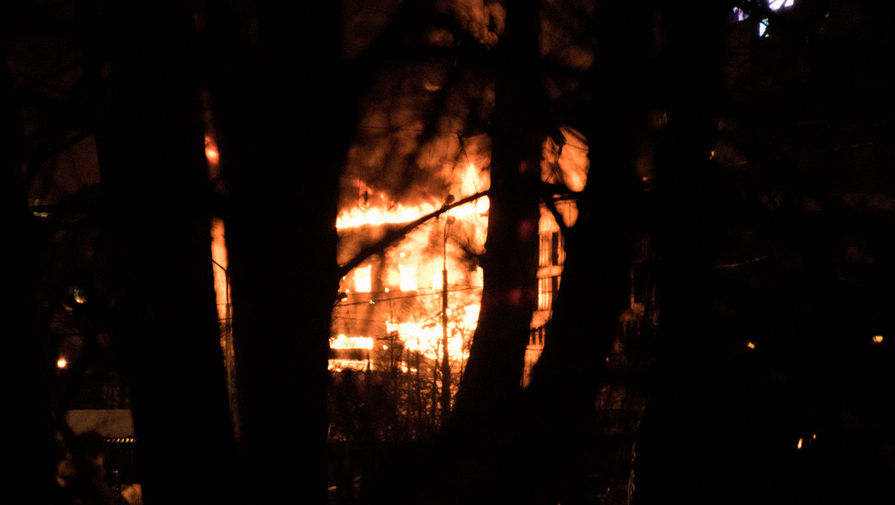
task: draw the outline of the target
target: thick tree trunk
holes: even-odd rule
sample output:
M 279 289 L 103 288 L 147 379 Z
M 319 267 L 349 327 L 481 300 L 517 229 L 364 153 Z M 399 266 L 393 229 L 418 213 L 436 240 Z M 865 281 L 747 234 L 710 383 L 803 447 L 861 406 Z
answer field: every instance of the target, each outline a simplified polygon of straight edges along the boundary
M 507 402 L 515 399 L 520 391 L 525 349 L 529 339 L 531 318 L 537 299 L 538 234 L 541 145 L 545 137 L 545 100 L 537 64 L 539 57 L 538 34 L 538 3 L 533 1 L 514 2 L 507 10 L 506 28 L 497 51 L 494 119 L 490 133 L 492 143 L 489 223 L 483 261 L 484 281 L 480 316 L 457 398 L 452 422 L 460 424 L 476 423 L 505 412 Z
M 595 503 L 607 487 L 592 478 L 598 467 L 614 459 L 614 446 L 602 438 L 596 407 L 597 392 L 607 379 L 607 360 L 618 335 L 619 319 L 629 302 L 631 265 L 645 210 L 643 187 L 634 166 L 646 121 L 652 85 L 649 74 L 653 10 L 650 3 L 611 2 L 599 5 L 593 27 L 597 46 L 594 66 L 585 82 L 592 98 L 580 107 L 585 111 L 577 125 L 588 140 L 590 172 L 585 190 L 577 201 L 579 213 L 574 227 L 565 231 L 566 260 L 563 267 L 561 289 L 553 304 L 553 314 L 545 329 L 545 347 L 533 372 L 522 416 L 527 430 L 539 435 L 530 448 L 532 479 L 541 479 L 538 488 L 532 492 L 532 503 Z
M 213 288 L 206 170 L 199 93 L 194 72 L 196 65 L 191 12 L 177 2 L 139 3 L 108 14 L 115 29 L 110 40 L 105 40 L 110 71 L 110 90 L 96 136 L 105 197 L 110 281 L 113 289 L 111 334 L 114 342 L 120 348 L 131 389 L 138 458 L 146 503 L 231 503 L 234 497 L 232 475 L 234 446 Z
M 717 399 L 728 393 L 712 394 L 714 367 L 724 366 L 717 353 L 717 329 L 709 319 L 718 294 L 711 280 L 713 235 L 728 226 L 717 218 L 729 208 L 729 202 L 719 201 L 718 176 L 710 160 L 712 142 L 716 132 L 724 35 L 728 24 L 726 7 L 710 2 L 698 2 L 687 5 L 664 5 L 662 25 L 666 45 L 662 49 L 661 68 L 667 88 L 662 100 L 668 123 L 657 147 L 655 189 L 656 211 L 654 235 L 659 260 L 657 280 L 661 306 L 659 343 L 654 350 L 657 358 L 648 382 L 650 400 L 646 408 L 638 442 L 637 478 L 638 500 L 647 503 L 674 493 L 693 503 L 702 503 L 717 497 L 714 479 L 707 477 L 717 470 L 727 474 L 736 471 L 705 459 L 706 450 L 696 444 L 716 428 L 710 425 L 710 412 L 718 408 Z M 704 476 L 698 483 L 691 478 L 695 473 Z M 684 433 L 706 434 L 694 437 Z
M 10 415 L 7 430 L 12 440 L 7 456 L 12 463 L 6 477 L 12 486 L 3 491 L 4 502 L 13 502 L 23 496 L 36 503 L 51 503 L 55 482 L 55 463 L 58 456 L 54 451 L 53 427 L 50 406 L 50 380 L 53 363 L 50 353 L 46 331 L 41 325 L 39 294 L 40 228 L 28 209 L 28 189 L 22 168 L 24 159 L 24 130 L 13 96 L 7 61 L 7 37 L 11 32 L 11 25 L 17 18 L 5 9 L 0 14 L 0 58 L 5 66 L 0 71 L 0 138 L 4 139 L 4 147 L 0 152 L 0 224 L 4 246 L 0 250 L 0 316 L 4 324 L 5 343 L 3 369 L 10 396 L 6 399 Z
M 326 503 L 327 482 L 325 445 L 327 432 L 326 399 L 330 314 L 338 292 L 335 223 L 340 169 L 350 137 L 350 108 L 353 98 L 339 93 L 345 86 L 340 77 L 341 43 L 339 2 L 310 3 L 282 6 L 275 2 L 255 2 L 238 14 L 221 7 L 208 13 L 213 46 L 214 78 L 210 88 L 221 155 L 221 166 L 230 195 L 225 218 L 229 251 L 234 311 L 233 323 L 240 419 L 240 448 L 254 503 Z

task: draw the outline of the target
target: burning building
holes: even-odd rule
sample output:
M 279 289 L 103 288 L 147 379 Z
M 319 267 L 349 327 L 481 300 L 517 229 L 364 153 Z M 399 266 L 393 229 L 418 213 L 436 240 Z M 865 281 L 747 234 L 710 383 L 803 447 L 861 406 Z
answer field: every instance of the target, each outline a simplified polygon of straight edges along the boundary
M 330 370 L 385 371 L 396 369 L 404 373 L 417 373 L 421 366 L 431 369 L 444 359 L 445 339 L 451 368 L 461 373 L 478 317 L 483 274 L 470 251 L 470 244 L 458 240 L 459 235 L 451 234 L 451 227 L 475 229 L 475 247 L 482 248 L 487 220 L 487 196 L 473 202 L 453 209 L 413 230 L 396 246 L 372 256 L 341 279 L 340 288 L 341 297 L 333 312 Z M 540 242 L 538 280 L 538 305 L 531 322 L 532 332 L 526 352 L 524 384 L 544 345 L 544 326 L 550 318 L 553 299 L 559 288 L 565 254 L 560 227 L 545 206 L 541 212 L 539 226 Z M 344 211 L 338 228 L 343 236 L 383 234 L 382 227 L 393 227 L 439 209 L 433 205 L 417 207 L 414 212 L 403 206 L 395 206 L 391 213 L 378 208 L 368 212 L 365 220 L 356 209 Z M 567 221 L 573 221 L 576 210 L 573 200 L 557 202 L 557 208 Z
M 462 152 L 462 156 L 449 157 L 437 174 L 445 198 L 421 191 L 410 197 L 392 198 L 389 193 L 371 186 L 359 173 L 345 184 L 343 204 L 336 223 L 340 238 L 339 264 L 352 266 L 340 280 L 340 299 L 332 312 L 330 371 L 394 372 L 429 377 L 434 391 L 445 371 L 454 387 L 461 377 L 478 318 L 483 276 L 477 257 L 484 253 L 489 207 L 488 197 L 484 194 L 490 183 L 487 170 L 478 168 L 489 164 L 486 145 L 477 150 L 460 138 L 459 147 L 450 145 L 446 151 Z M 559 288 L 565 255 L 559 218 L 565 226 L 574 226 L 578 211 L 573 198 L 556 198 L 553 211 L 542 205 L 539 224 L 540 244 L 538 278 L 538 305 L 531 322 L 532 332 L 525 356 L 523 386 L 544 347 L 544 326 L 550 318 L 553 299 Z M 586 141 L 572 130 L 567 130 L 565 150 L 546 141 L 541 176 L 545 182 L 562 184 L 574 192 L 583 189 L 588 168 Z M 397 234 L 398 238 L 390 243 L 386 239 Z
M 459 375 L 468 355 L 468 345 L 477 321 L 482 283 L 482 270 L 477 264 L 477 253 L 483 246 L 487 224 L 488 196 L 482 196 L 462 205 L 455 206 L 407 231 L 395 244 L 369 255 L 340 280 L 341 297 L 333 312 L 330 369 L 335 372 L 347 370 L 374 372 L 392 371 L 408 374 L 425 374 L 439 381 L 436 369 L 446 356 L 455 376 Z M 445 209 L 451 204 L 429 201 L 407 206 L 391 202 L 385 193 L 376 193 L 362 182 L 356 181 L 360 196 L 357 204 L 342 211 L 337 222 L 344 253 L 356 256 L 359 244 L 369 244 L 424 217 Z M 483 174 L 469 164 L 464 177 L 477 178 Z M 476 178 L 471 189 L 488 183 Z

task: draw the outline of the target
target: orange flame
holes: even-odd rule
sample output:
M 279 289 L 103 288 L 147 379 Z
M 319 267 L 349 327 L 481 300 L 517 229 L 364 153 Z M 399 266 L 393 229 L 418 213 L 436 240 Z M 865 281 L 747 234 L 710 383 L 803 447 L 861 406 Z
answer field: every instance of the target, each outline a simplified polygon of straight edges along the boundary
M 397 334 L 406 349 L 434 360 L 440 359 L 445 331 L 440 321 L 435 322 L 442 308 L 443 270 L 447 269 L 449 298 L 448 351 L 450 360 L 456 362 L 467 358 L 466 343 L 477 324 L 483 271 L 468 259 L 468 249 L 483 250 L 487 230 L 488 198 L 483 198 L 455 207 L 409 232 L 401 241 L 384 252 L 380 259 L 356 268 L 342 279 L 341 292 L 362 293 L 344 303 L 353 304 L 379 303 L 395 299 L 408 299 L 406 295 L 384 295 L 398 291 L 409 294 L 416 309 L 389 315 L 380 331 Z M 438 198 L 423 199 L 414 204 L 392 201 L 387 194 L 368 186 L 361 181 L 355 181 L 359 196 L 357 204 L 340 210 L 335 226 L 343 238 L 363 236 L 366 231 L 385 225 L 409 223 L 444 208 L 445 202 Z M 481 192 L 490 184 L 488 174 L 480 170 L 472 163 L 466 163 L 451 172 L 453 179 L 449 189 L 454 199 Z M 330 369 L 358 368 L 367 364 L 330 361 Z M 338 345 L 339 340 L 334 340 L 330 346 Z
M 230 292 L 229 281 L 227 277 L 228 259 L 228 255 L 225 240 L 225 229 L 223 220 L 219 218 L 214 218 L 211 223 L 212 251 L 212 255 L 214 279 L 214 288 L 219 319 L 224 320 L 228 318 L 227 312 L 230 302 Z

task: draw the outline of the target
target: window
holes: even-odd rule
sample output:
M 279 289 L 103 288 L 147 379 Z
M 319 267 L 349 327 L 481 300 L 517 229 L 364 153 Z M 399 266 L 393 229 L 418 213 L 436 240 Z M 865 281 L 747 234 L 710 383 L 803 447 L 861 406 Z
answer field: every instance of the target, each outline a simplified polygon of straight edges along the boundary
M 418 289 L 416 277 L 416 271 L 415 267 L 408 267 L 401 265 L 399 266 L 400 280 L 400 290 L 406 292 L 411 291 L 415 291 Z
M 371 268 L 372 268 L 369 264 L 368 266 L 355 269 L 354 275 L 355 292 L 369 293 L 372 287 Z
M 560 284 L 560 276 L 553 276 L 538 279 L 538 310 L 550 310 L 552 306 L 552 302 L 554 295 L 558 292 Z

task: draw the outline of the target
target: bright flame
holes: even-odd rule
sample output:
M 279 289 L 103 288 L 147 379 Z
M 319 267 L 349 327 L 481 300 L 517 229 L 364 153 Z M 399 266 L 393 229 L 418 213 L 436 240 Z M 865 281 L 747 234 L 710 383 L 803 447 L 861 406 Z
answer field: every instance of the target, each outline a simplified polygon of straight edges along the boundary
M 552 139 L 548 138 L 542 147 L 541 179 L 545 182 L 564 184 L 569 190 L 577 192 L 582 191 L 586 185 L 589 168 L 588 145 L 583 135 L 570 127 L 561 127 L 564 143 L 561 149 Z
M 387 321 L 386 326 L 388 332 L 397 332 L 399 338 L 410 352 L 418 352 L 430 359 L 437 360 L 441 358 L 442 342 L 444 335 L 443 326 L 439 323 L 401 322 L 395 322 Z M 449 358 L 453 360 L 464 360 L 468 358 L 468 353 L 464 345 L 464 333 L 468 335 L 477 324 L 480 309 L 480 305 L 476 303 L 457 309 L 460 316 L 449 321 L 449 330 L 456 329 L 457 326 L 468 331 L 453 332 L 448 338 L 448 350 Z M 450 310 L 448 314 L 454 314 Z
M 340 372 L 346 370 L 365 371 L 370 363 L 366 360 L 333 359 L 330 359 L 328 365 L 328 370 L 336 372 Z
M 61 369 L 65 369 L 68 365 L 68 363 L 65 357 L 61 357 L 57 360 L 56 364 L 57 368 Z
M 883 342 L 884 338 L 883 335 L 874 335 L 872 338 L 873 342 L 878 344 Z
M 342 280 L 340 290 L 348 295 L 348 286 L 358 292 L 371 292 L 369 302 L 375 301 L 375 309 L 364 299 L 347 300 L 336 309 L 333 332 L 341 334 L 330 341 L 332 349 L 373 349 L 373 339 L 349 343 L 345 334 L 363 334 L 381 337 L 393 333 L 406 351 L 435 361 L 443 357 L 442 342 L 445 334 L 441 319 L 443 280 L 443 269 L 448 269 L 448 359 L 457 366 L 467 357 L 466 345 L 477 324 L 483 272 L 470 258 L 469 250 L 480 251 L 484 249 L 490 201 L 485 196 L 451 209 L 413 229 L 397 243 L 387 249 L 370 265 L 356 268 Z M 442 209 L 446 204 L 486 190 L 490 184 L 488 173 L 478 169 L 476 164 L 465 160 L 461 163 L 441 166 L 449 183 L 443 195 L 420 199 L 416 202 L 395 202 L 386 194 L 356 180 L 358 203 L 340 210 L 336 223 L 344 247 L 339 253 L 348 256 L 346 249 L 357 246 L 356 237 L 362 240 L 375 240 L 378 227 L 412 222 Z M 330 360 L 330 370 L 375 368 L 377 363 L 364 361 L 356 363 Z M 400 369 L 414 370 L 403 364 Z M 405 294 L 388 296 L 399 291 Z
M 361 350 L 372 351 L 374 344 L 374 339 L 370 337 L 349 337 L 343 334 L 330 339 L 330 348 L 334 350 Z M 372 369 L 372 362 L 368 359 L 356 359 L 334 358 L 329 359 L 328 364 L 328 370 L 339 372 L 346 370 L 365 371 L 368 367 Z
M 343 230 L 362 227 L 401 224 L 409 223 L 429 214 L 436 212 L 442 207 L 441 203 L 432 201 L 410 206 L 398 203 L 390 206 L 368 207 L 359 205 L 340 211 L 337 217 L 336 226 L 337 230 Z M 443 214 L 461 219 L 472 218 L 488 212 L 491 203 L 486 195 L 476 200 L 453 208 Z
M 751 341 L 747 343 L 747 348 L 751 349 L 755 349 L 756 347 L 756 345 L 752 342 Z
M 416 268 L 402 265 L 399 265 L 400 279 L 400 290 L 405 292 L 414 291 L 418 289 L 416 278 Z
M 206 135 L 205 140 L 205 155 L 207 160 L 210 165 L 216 166 L 219 161 L 219 154 L 216 143 L 212 137 Z
M 218 316 L 221 321 L 225 320 L 229 318 L 228 310 L 230 306 L 230 287 L 227 273 L 228 265 L 228 254 L 225 239 L 225 228 L 223 220 L 219 218 L 212 218 L 211 225 L 213 271 L 214 287 Z
M 356 349 L 373 350 L 373 338 L 369 337 L 349 337 L 343 334 L 339 334 L 338 336 L 330 339 L 330 349 Z
M 372 266 L 369 265 L 365 267 L 360 267 L 354 270 L 354 286 L 356 292 L 365 293 L 371 292 L 372 288 L 372 275 L 371 277 Z
M 797 443 L 797 449 L 802 449 L 803 445 L 803 439 L 801 438 L 800 437 Z
M 340 210 L 336 220 L 336 229 L 341 230 L 363 227 L 374 227 L 391 224 L 405 224 L 435 212 L 443 207 L 444 201 L 439 198 L 431 197 L 412 205 L 401 202 L 393 202 L 386 193 L 376 191 L 360 181 L 355 181 L 359 194 L 364 195 L 356 205 Z M 463 167 L 451 174 L 450 192 L 458 198 L 463 198 L 486 190 L 490 184 L 489 174 L 478 169 L 474 163 L 466 163 Z M 472 202 L 452 208 L 444 214 L 463 220 L 478 221 L 489 211 L 489 201 L 486 196 Z M 487 218 L 479 225 L 487 227 Z

